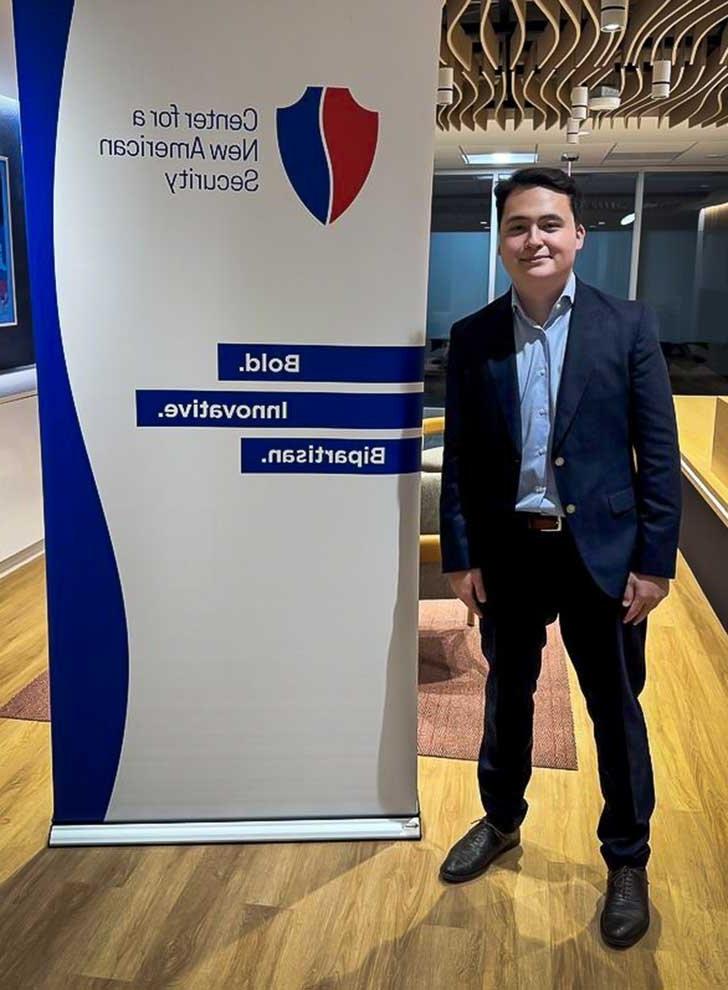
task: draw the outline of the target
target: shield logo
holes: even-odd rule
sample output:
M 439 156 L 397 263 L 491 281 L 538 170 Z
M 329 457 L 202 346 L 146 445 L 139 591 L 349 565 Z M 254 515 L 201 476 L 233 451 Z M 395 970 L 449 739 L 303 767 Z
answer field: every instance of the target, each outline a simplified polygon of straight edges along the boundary
M 363 187 L 372 167 L 378 140 L 379 114 L 358 104 L 347 87 L 308 87 L 299 100 L 290 106 L 277 109 L 276 117 L 278 145 L 283 165 L 292 187 L 311 214 L 324 225 L 332 224 L 350 207 Z

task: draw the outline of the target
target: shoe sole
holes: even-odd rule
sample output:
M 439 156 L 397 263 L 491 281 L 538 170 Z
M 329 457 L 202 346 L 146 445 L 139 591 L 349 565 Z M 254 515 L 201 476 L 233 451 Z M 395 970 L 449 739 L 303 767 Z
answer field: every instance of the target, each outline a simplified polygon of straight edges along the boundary
M 477 878 L 481 876 L 488 870 L 492 863 L 507 852 L 520 845 L 520 839 L 504 847 L 495 854 L 485 865 L 474 872 L 466 875 L 461 874 L 455 875 L 447 873 L 441 870 L 439 874 L 440 879 L 450 884 L 463 883 Z
M 643 938 L 649 929 L 650 924 L 649 920 L 637 934 L 632 936 L 627 940 L 616 939 L 606 935 L 600 923 L 600 930 L 603 941 L 612 948 L 619 949 L 626 949 L 630 948 Z

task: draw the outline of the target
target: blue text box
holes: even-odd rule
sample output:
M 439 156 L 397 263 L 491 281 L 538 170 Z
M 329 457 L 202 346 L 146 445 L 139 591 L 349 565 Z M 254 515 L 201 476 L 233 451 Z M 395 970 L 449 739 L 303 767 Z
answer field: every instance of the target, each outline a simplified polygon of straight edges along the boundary
M 422 420 L 422 393 L 330 393 L 207 391 L 152 389 L 136 391 L 137 425 L 141 427 L 175 427 L 260 428 L 264 427 L 374 429 L 403 429 L 420 427 Z
M 380 440 L 371 438 L 363 439 L 320 438 L 294 439 L 285 438 L 247 439 L 241 440 L 241 469 L 242 473 L 349 474 L 385 475 L 419 472 L 421 464 L 422 440 L 415 438 Z
M 390 346 L 359 346 L 219 343 L 218 348 L 218 376 L 221 381 L 297 380 L 304 382 L 352 382 L 399 383 L 422 382 L 424 374 L 424 347 Z

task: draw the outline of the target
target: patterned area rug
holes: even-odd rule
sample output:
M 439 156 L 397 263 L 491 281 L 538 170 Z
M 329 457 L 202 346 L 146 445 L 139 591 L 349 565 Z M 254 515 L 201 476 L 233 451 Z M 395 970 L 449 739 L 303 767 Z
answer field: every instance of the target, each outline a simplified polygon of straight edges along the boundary
M 420 601 L 419 642 L 418 750 L 421 755 L 477 760 L 483 728 L 484 691 L 487 677 L 487 664 L 481 652 L 478 626 L 467 627 L 465 606 L 454 600 Z M 576 749 L 565 653 L 557 623 L 548 627 L 548 642 L 543 654 L 542 668 L 535 699 L 533 766 L 577 770 Z
M 4 706 L 0 710 L 0 718 L 7 718 L 50 722 L 49 685 L 48 672 L 43 672 L 18 693 Z
M 464 606 L 454 600 L 420 602 L 419 637 L 418 750 L 421 755 L 477 760 L 482 731 L 484 691 L 488 666 L 480 650 L 478 626 L 471 628 L 466 625 Z M 561 769 L 577 769 L 576 751 L 565 655 L 557 625 L 551 625 L 549 630 L 535 702 L 533 766 Z M 50 721 L 48 673 L 44 671 L 0 709 L 0 718 L 42 721 Z

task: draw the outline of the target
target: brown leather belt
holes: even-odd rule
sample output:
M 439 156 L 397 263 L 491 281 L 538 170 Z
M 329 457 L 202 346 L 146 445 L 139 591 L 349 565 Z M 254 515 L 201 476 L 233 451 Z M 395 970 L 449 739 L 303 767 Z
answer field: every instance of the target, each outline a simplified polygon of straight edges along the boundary
M 557 532 L 562 530 L 562 517 L 545 515 L 533 513 L 522 513 L 525 516 L 527 528 L 539 531 L 550 532 Z

